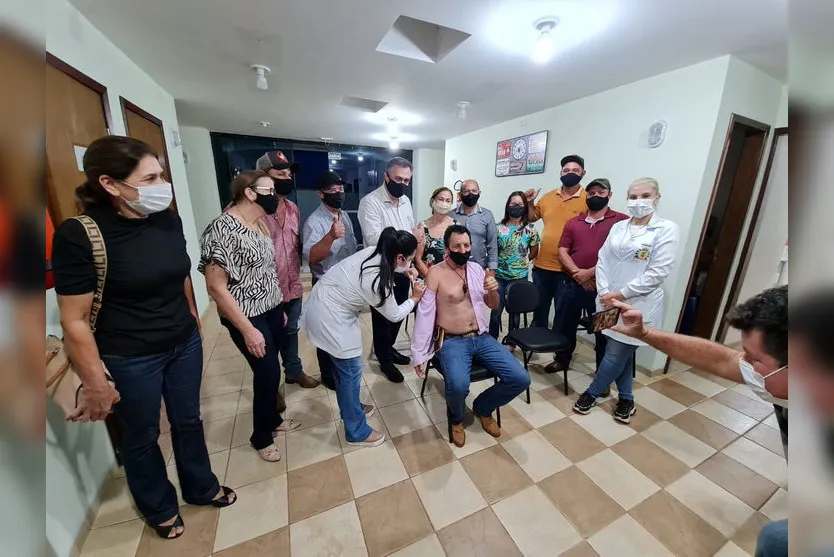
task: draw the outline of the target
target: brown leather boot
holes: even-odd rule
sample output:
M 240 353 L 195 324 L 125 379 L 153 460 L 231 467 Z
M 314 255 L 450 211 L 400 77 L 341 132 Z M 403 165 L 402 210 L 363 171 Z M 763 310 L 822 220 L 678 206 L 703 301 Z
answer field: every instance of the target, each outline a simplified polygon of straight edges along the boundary
M 311 389 L 316 387 L 321 383 L 316 379 L 308 375 L 302 373 L 300 377 L 292 379 L 288 378 L 286 380 L 286 384 L 296 384 L 305 389 Z
M 478 416 L 479 419 L 483 428 L 487 433 L 496 438 L 500 437 L 501 433 L 500 429 L 495 419 L 494 420 L 491 416 L 487 417 Z
M 454 445 L 460 448 L 464 446 L 465 442 L 465 432 L 463 424 L 453 424 L 450 428 L 450 439 Z

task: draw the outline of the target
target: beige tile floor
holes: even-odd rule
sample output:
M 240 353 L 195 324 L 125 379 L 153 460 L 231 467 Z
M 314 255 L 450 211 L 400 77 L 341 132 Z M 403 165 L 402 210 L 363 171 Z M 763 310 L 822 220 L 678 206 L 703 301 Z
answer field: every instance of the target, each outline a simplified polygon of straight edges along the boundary
M 497 441 L 475 425 L 468 425 L 466 447 L 457 448 L 447 443 L 442 379 L 435 375 L 430 378 L 425 401 L 419 398 L 420 380 L 407 368 L 404 384 L 389 384 L 372 360 L 366 363 L 362 399 L 381 408 L 370 423 L 390 436 L 384 445 L 369 450 L 346 446 L 335 396 L 322 387 L 310 391 L 284 385 L 287 414 L 304 423 L 302 429 L 278 438 L 284 457 L 279 463 L 265 463 L 248 445 L 252 412 L 251 373 L 215 319 L 208 319 L 205 328 L 205 370 L 201 405 L 212 466 L 222 483 L 235 488 L 240 501 L 224 510 L 182 506 L 186 535 L 175 541 L 162 541 L 139 520 L 122 474 L 118 469 L 103 490 L 101 508 L 83 546 L 82 557 L 249 557 L 257 555 L 304 557 L 339 556 L 455 557 L 474 556 L 664 556 L 699 557 L 752 554 L 760 526 L 787 516 L 787 469 L 771 410 L 746 389 L 693 370 L 676 369 L 671 376 L 656 378 L 638 374 L 635 395 L 639 410 L 630 427 L 615 423 L 609 415 L 615 401 L 608 400 L 586 417 L 570 412 L 577 393 L 589 384 L 593 361 L 592 349 L 581 344 L 569 375 L 570 395 L 565 396 L 561 376 L 542 373 L 548 358 L 534 359 L 532 404 L 518 398 L 503 410 L 503 434 Z M 307 372 L 316 375 L 315 351 L 301 334 L 300 350 Z M 169 434 L 163 417 L 162 451 L 169 463 L 169 477 L 177 484 Z M 371 346 L 370 319 L 363 317 L 364 346 Z M 490 384 L 484 382 L 472 386 L 469 402 Z M 408 347 L 405 332 L 398 346 Z

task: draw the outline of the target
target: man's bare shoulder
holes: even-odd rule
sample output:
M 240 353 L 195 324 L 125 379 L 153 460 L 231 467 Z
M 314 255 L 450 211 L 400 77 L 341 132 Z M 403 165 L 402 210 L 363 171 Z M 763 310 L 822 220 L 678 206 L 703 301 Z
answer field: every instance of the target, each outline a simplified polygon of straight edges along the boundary
M 444 276 L 449 270 L 445 262 L 442 262 L 429 268 L 426 278 L 426 287 L 431 290 L 436 292 L 437 291 Z

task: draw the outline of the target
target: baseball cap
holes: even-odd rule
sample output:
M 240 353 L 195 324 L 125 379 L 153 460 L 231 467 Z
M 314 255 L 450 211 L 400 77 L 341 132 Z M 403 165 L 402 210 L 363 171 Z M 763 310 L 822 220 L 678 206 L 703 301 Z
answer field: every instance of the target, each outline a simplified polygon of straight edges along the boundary
M 579 164 L 583 169 L 585 168 L 584 159 L 580 156 L 576 154 L 572 154 L 566 156 L 561 159 L 561 166 L 564 167 L 567 163 L 573 162 Z
M 598 178 L 591 181 L 586 187 L 586 191 L 590 189 L 593 185 L 594 186 L 600 187 L 611 191 L 611 186 L 609 180 L 605 178 Z
M 337 184 L 345 185 L 345 183 L 335 171 L 329 170 L 324 170 L 318 177 L 314 185 L 318 189 L 323 189 L 327 188 L 332 185 Z
M 271 169 L 281 170 L 289 168 L 294 173 L 298 171 L 299 163 L 290 163 L 282 151 L 272 151 L 266 153 L 256 160 L 256 165 L 257 169 L 265 172 Z

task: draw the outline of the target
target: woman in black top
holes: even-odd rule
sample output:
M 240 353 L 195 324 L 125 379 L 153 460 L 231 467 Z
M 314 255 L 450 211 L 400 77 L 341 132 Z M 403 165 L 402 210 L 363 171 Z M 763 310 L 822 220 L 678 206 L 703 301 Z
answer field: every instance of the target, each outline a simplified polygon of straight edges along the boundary
M 173 485 L 168 481 L 165 462 L 158 444 L 161 402 L 165 400 L 176 464 L 184 502 L 198 505 L 229 506 L 237 496 L 220 484 L 212 471 L 205 442 L 199 402 L 203 363 L 199 321 L 189 274 L 190 267 L 181 220 L 169 207 L 173 195 L 156 155 L 146 143 L 128 137 L 110 136 L 98 139 L 87 148 L 83 161 L 87 182 L 75 190 L 82 212 L 94 220 L 103 238 L 108 259 L 102 305 L 94 334 L 89 327 L 89 316 L 97 280 L 91 243 L 82 224 L 74 219 L 65 220 L 55 232 L 53 251 L 53 267 L 66 348 L 84 385 L 75 421 L 99 421 L 114 411 L 123 431 L 121 452 L 128 484 L 135 502 L 148 524 L 163 538 L 178 538 L 184 530 Z M 116 385 L 107 382 L 103 362 Z
M 264 215 L 276 213 L 278 203 L 272 178 L 262 171 L 246 171 L 239 174 L 232 183 L 233 201 L 226 211 L 208 225 L 201 239 L 201 258 L 198 269 L 205 274 L 209 294 L 216 302 L 222 323 L 229 331 L 233 341 L 253 370 L 253 432 L 249 440 L 262 459 L 276 463 L 282 458 L 279 449 L 273 440 L 278 433 L 294 430 L 300 425 L 292 419 L 284 421 L 277 410 L 280 373 L 276 350 L 282 344 L 285 334 L 284 312 L 281 305 L 282 295 L 275 267 L 274 245 L 269 232 L 260 220 Z

